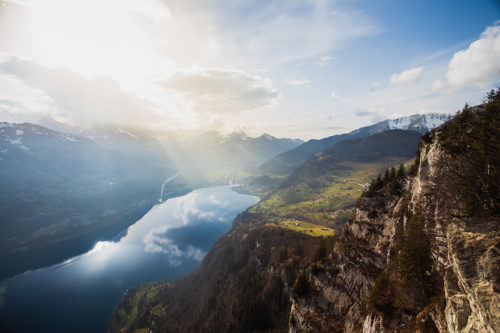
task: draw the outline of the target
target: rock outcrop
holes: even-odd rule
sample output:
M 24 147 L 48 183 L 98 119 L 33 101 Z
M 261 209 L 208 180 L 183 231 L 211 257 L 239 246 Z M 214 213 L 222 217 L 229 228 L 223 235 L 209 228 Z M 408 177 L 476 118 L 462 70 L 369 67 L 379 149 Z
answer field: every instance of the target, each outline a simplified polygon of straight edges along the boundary
M 351 220 L 346 224 L 328 259 L 308 269 L 308 278 L 312 291 L 305 297 L 293 297 L 290 318 L 290 332 L 330 332 L 334 331 L 357 332 L 415 332 L 500 332 L 500 222 L 498 213 L 464 213 L 464 203 L 460 202 L 460 188 L 455 185 L 460 179 L 454 175 L 456 168 L 464 168 L 460 157 L 451 155 L 447 150 L 444 138 L 457 123 L 459 119 L 445 127 L 432 132 L 422 140 L 417 160 L 414 166 L 414 175 L 399 181 L 405 186 L 402 191 L 391 191 L 388 185 L 371 197 L 361 198 Z M 489 143 L 498 142 L 498 134 L 489 132 L 486 136 Z M 475 117 L 483 117 L 481 108 Z M 498 125 L 498 108 L 494 116 Z M 498 155 L 490 158 L 498 162 Z M 498 168 L 500 164 L 494 163 L 494 168 Z

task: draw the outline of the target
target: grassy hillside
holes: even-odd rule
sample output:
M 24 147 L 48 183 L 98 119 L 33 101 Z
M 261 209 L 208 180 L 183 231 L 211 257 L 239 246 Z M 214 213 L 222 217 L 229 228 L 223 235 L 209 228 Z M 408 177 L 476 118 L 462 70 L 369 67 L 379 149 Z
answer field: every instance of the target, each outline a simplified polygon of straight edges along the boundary
M 357 199 L 366 188 L 371 180 L 384 170 L 390 167 L 404 162 L 412 158 L 417 148 L 420 133 L 409 131 L 394 130 L 377 134 L 367 138 L 350 140 L 339 143 L 327 150 L 314 156 L 293 173 L 287 181 L 264 200 L 249 210 L 249 212 L 263 215 L 269 223 L 305 233 L 314 236 L 324 236 L 331 235 L 345 223 L 351 214 Z M 318 226 L 313 228 L 310 224 Z

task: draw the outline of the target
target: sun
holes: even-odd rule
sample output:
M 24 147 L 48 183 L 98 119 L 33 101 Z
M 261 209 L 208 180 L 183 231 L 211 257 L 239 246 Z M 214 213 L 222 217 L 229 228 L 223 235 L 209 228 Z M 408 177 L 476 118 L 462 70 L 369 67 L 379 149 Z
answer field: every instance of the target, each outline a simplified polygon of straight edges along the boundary
M 55 0 L 31 1 L 15 0 L 30 12 L 19 23 L 29 36 L 30 56 L 47 66 L 68 68 L 86 76 L 110 76 L 124 86 L 131 88 L 156 74 L 159 67 L 165 67 L 166 56 L 162 53 L 164 47 L 155 36 L 155 30 L 160 30 L 163 24 L 169 21 L 171 17 L 168 7 L 160 1 L 156 0 L 141 1 L 137 0 Z

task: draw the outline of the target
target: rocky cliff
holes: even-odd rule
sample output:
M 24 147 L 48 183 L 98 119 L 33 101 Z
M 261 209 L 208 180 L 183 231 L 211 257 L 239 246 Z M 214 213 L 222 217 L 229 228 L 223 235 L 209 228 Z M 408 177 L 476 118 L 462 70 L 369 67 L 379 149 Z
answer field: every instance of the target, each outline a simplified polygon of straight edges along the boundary
M 141 329 L 170 332 L 395 332 L 500 332 L 500 235 L 499 158 L 500 97 L 497 93 L 485 107 L 464 109 L 457 117 L 422 138 L 415 163 L 379 177 L 359 200 L 352 216 L 339 235 L 323 239 L 315 238 L 265 222 L 259 214 L 244 213 L 238 218 L 232 230 L 218 241 L 197 272 L 183 280 L 143 286 L 128 292 L 117 307 L 110 323 L 110 332 L 134 332 Z
M 290 332 L 330 332 L 335 331 L 362 332 L 496 332 L 500 330 L 500 242 L 498 204 L 498 176 L 499 156 L 494 146 L 498 147 L 498 134 L 494 129 L 499 122 L 498 96 L 495 108 L 492 101 L 486 108 L 466 109 L 453 121 L 424 137 L 411 175 L 395 180 L 403 187 L 385 185 L 370 197 L 365 196 L 360 199 L 351 220 L 347 223 L 328 258 L 307 269 L 307 279 L 311 287 L 308 293 L 300 297 L 291 296 Z M 465 193 L 470 190 L 470 197 Z

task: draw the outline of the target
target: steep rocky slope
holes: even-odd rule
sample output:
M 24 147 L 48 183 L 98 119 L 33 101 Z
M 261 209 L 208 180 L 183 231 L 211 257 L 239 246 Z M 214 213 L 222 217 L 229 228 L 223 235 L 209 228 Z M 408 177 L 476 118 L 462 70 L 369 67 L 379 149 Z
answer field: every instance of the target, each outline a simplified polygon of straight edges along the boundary
M 128 292 L 117 307 L 109 325 L 110 332 L 133 332 L 145 330 L 172 332 L 271 332 L 495 332 L 500 330 L 500 232 L 499 159 L 500 97 L 491 95 L 487 107 L 466 109 L 453 120 L 422 138 L 415 163 L 410 167 L 389 173 L 374 182 L 358 203 L 351 218 L 338 236 L 321 239 L 277 227 L 272 223 L 265 223 L 258 213 L 244 213 L 236 220 L 232 231 L 220 239 L 205 259 L 200 270 L 183 280 L 145 285 Z
M 118 305 L 108 327 L 111 332 L 134 332 L 146 328 L 161 332 L 232 332 L 265 331 L 275 328 L 287 329 L 290 304 L 290 294 L 296 278 L 296 272 L 313 260 L 316 250 L 320 244 L 320 239 L 307 236 L 303 234 L 262 224 L 259 216 L 243 214 L 236 219 L 233 229 L 219 240 L 205 258 L 201 268 L 186 278 L 172 282 L 143 285 L 127 292 Z
M 307 270 L 308 292 L 300 297 L 292 297 L 290 332 L 352 331 L 375 332 L 393 331 L 410 332 L 497 332 L 500 328 L 500 236 L 498 206 L 499 163 L 497 126 L 500 120 L 499 97 L 485 108 L 466 109 L 453 121 L 423 138 L 412 176 L 395 179 L 403 188 L 387 184 L 371 196 L 361 198 L 352 218 L 345 226 L 328 259 Z M 485 156 L 474 166 L 474 159 L 481 154 Z M 466 192 L 472 187 L 473 196 L 468 197 Z M 482 204 L 491 199 L 489 206 Z

